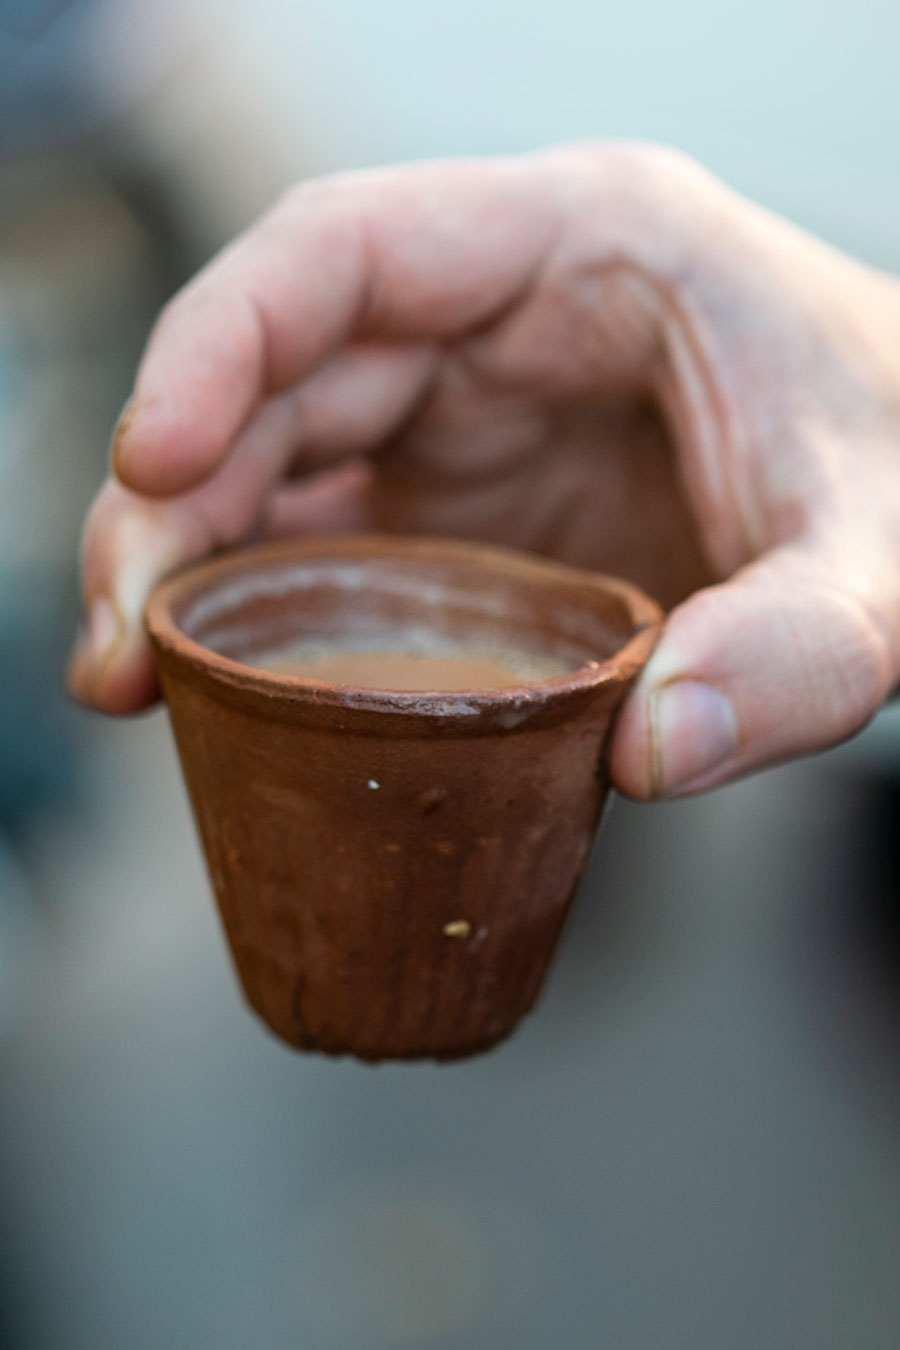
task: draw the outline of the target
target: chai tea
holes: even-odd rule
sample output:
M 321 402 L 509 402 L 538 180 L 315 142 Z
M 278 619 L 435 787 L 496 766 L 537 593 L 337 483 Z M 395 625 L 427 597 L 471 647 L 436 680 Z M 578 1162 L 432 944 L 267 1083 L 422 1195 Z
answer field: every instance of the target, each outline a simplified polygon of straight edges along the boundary
M 275 673 L 330 683 L 396 692 L 446 692 L 477 689 L 503 689 L 537 682 L 567 674 L 570 668 L 566 663 L 548 656 L 518 651 L 464 649 L 446 650 L 405 650 L 401 647 L 361 648 L 320 643 L 298 647 L 253 661 L 254 665 Z

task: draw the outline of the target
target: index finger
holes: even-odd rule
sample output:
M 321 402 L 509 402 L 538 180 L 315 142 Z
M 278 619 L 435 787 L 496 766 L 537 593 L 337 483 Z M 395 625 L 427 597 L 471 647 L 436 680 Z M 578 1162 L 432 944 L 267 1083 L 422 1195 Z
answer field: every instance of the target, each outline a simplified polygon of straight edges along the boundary
M 501 311 L 529 283 L 553 241 L 557 210 L 532 160 L 438 163 L 344 175 L 292 189 L 259 223 L 227 248 L 167 305 L 154 330 L 137 374 L 134 394 L 116 432 L 113 466 L 124 485 L 147 495 L 168 495 L 188 489 L 212 473 L 255 408 L 268 395 L 299 380 L 348 339 L 359 334 L 450 339 Z

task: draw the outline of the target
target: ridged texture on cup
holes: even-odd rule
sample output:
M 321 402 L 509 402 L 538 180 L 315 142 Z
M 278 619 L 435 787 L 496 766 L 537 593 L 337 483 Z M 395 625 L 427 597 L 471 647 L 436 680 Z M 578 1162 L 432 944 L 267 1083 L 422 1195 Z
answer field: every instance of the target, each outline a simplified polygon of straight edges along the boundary
M 275 1032 L 296 1047 L 368 1059 L 454 1058 L 486 1049 L 509 1033 L 536 998 L 588 855 L 608 786 L 604 752 L 613 715 L 653 645 L 660 619 L 657 608 L 632 587 L 503 551 L 446 542 L 355 537 L 274 546 L 227 557 L 188 572 L 159 588 L 147 612 L 175 735 L 229 943 L 248 1000 Z M 324 616 L 357 604 L 369 585 L 361 623 L 377 625 L 380 614 L 426 621 L 450 637 L 498 623 L 497 613 L 511 614 L 518 646 L 528 636 L 535 651 L 581 644 L 598 666 L 526 689 L 438 695 L 389 694 L 307 683 L 250 669 L 232 657 L 266 649 L 308 617 L 320 633 Z M 356 579 L 347 601 L 349 567 Z

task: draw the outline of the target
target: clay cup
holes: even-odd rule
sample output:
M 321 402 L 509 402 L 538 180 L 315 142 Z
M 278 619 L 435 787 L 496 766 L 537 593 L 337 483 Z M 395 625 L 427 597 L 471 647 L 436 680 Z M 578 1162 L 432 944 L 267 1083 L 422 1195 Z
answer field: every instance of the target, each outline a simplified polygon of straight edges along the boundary
M 164 581 L 150 598 L 146 618 L 186 780 L 233 959 L 247 999 L 274 1032 L 295 1047 L 368 1060 L 462 1057 L 486 1049 L 506 1036 L 535 1001 L 583 870 L 608 789 L 607 748 L 614 715 L 651 651 L 663 620 L 657 605 L 629 583 L 508 550 L 458 541 L 382 536 L 330 536 L 266 545 L 218 557 Z M 567 673 L 529 685 L 450 692 L 388 692 L 272 673 L 247 663 L 303 638 L 363 645 L 411 632 L 472 649 L 512 647 L 562 659 Z

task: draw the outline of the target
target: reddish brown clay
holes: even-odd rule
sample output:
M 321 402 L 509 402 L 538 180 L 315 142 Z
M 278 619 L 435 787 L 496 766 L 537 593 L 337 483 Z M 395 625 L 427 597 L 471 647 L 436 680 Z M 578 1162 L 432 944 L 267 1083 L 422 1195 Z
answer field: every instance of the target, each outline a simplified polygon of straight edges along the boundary
M 178 575 L 157 588 L 146 615 L 186 779 L 234 960 L 248 1000 L 275 1032 L 296 1047 L 372 1059 L 461 1057 L 488 1048 L 509 1033 L 537 996 L 585 861 L 608 786 L 605 751 L 613 715 L 652 649 L 662 620 L 658 607 L 633 586 L 509 551 L 450 541 L 358 536 L 305 539 L 227 555 Z M 452 693 L 393 693 L 320 683 L 252 668 L 244 662 L 305 637 L 358 644 L 412 630 L 471 647 L 515 647 L 564 659 L 574 673 L 522 687 Z

